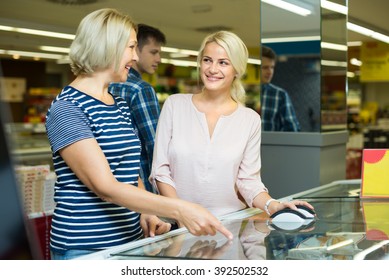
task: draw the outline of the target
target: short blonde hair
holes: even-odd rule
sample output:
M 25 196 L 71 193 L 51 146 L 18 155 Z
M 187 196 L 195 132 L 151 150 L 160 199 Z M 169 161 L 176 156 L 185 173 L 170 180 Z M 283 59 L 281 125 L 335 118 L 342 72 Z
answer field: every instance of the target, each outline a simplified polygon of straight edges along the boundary
M 244 104 L 245 100 L 245 90 L 242 84 L 241 79 L 246 72 L 248 57 L 248 51 L 246 46 L 242 40 L 235 34 L 231 32 L 227 31 L 219 31 L 214 33 L 207 36 L 203 41 L 200 48 L 199 53 L 197 60 L 198 67 L 200 67 L 201 61 L 203 57 L 204 49 L 208 43 L 214 42 L 221 46 L 226 52 L 230 60 L 232 65 L 236 72 L 236 77 L 233 82 L 231 88 L 231 95 L 233 99 L 237 102 Z
M 121 59 L 130 37 L 131 32 L 136 32 L 136 26 L 129 16 L 121 13 L 115 9 L 105 8 L 93 12 L 84 17 L 80 23 L 74 40 L 71 45 L 69 56 L 71 61 L 70 65 L 72 71 L 76 76 L 82 74 L 90 74 L 98 70 L 103 70 L 113 66 L 115 72 L 118 70 Z

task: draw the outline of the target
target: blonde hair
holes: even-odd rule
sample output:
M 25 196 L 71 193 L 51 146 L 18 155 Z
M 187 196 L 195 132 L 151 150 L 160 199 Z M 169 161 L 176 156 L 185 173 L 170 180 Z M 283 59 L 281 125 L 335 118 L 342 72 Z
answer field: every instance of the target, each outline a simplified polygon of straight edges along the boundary
M 136 32 L 136 26 L 129 16 L 121 13 L 115 9 L 106 8 L 92 12 L 83 18 L 78 27 L 75 38 L 71 45 L 69 55 L 71 62 L 70 64 L 72 72 L 76 75 L 85 74 L 90 74 L 98 70 L 103 70 L 113 66 L 115 72 L 118 70 L 121 59 L 130 37 L 131 32 Z
M 245 90 L 242 84 L 241 79 L 245 73 L 247 65 L 248 57 L 248 51 L 246 46 L 242 40 L 235 34 L 231 32 L 227 31 L 219 31 L 214 33 L 207 36 L 203 41 L 200 48 L 199 53 L 197 60 L 198 68 L 200 67 L 201 60 L 202 60 L 205 47 L 208 43 L 215 42 L 225 50 L 230 60 L 232 65 L 236 72 L 236 77 L 233 82 L 231 86 L 231 95 L 233 99 L 237 102 L 244 104 L 245 100 Z

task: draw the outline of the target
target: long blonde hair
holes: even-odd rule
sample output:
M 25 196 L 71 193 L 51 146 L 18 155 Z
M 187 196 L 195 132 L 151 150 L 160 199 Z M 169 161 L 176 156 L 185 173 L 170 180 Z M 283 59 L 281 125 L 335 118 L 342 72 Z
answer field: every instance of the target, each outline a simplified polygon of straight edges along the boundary
M 242 84 L 241 79 L 245 73 L 247 65 L 248 57 L 248 51 L 246 46 L 242 40 L 235 34 L 231 32 L 227 31 L 219 31 L 214 33 L 207 36 L 203 41 L 201 45 L 197 59 L 198 70 L 199 69 L 205 48 L 208 43 L 214 42 L 221 46 L 226 52 L 230 60 L 232 65 L 236 72 L 236 77 L 233 82 L 231 86 L 231 97 L 237 102 L 244 104 L 245 100 L 245 90 Z

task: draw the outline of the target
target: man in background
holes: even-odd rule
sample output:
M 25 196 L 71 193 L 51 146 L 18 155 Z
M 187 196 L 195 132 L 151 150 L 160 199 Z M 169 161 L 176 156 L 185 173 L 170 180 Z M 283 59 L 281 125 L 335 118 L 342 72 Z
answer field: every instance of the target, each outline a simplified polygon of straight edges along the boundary
M 153 87 L 148 83 L 142 79 L 142 74 L 154 74 L 156 71 L 161 60 L 161 47 L 166 44 L 166 39 L 164 34 L 159 30 L 153 27 L 143 24 L 138 24 L 137 39 L 138 43 L 136 51 L 139 59 L 131 68 L 126 83 L 112 83 L 108 89 L 112 94 L 120 96 L 126 100 L 129 106 L 133 123 L 138 132 L 138 137 L 140 138 L 142 147 L 141 156 L 141 166 L 140 175 L 146 189 L 151 192 L 158 193 L 148 180 L 150 174 L 153 157 L 153 151 L 156 128 L 160 112 L 160 108 L 156 93 Z
M 260 106 L 260 113 L 262 121 L 262 131 L 288 131 L 295 132 L 300 131 L 300 125 L 296 116 L 292 102 L 287 92 L 283 89 L 271 83 L 273 76 L 277 57 L 275 52 L 270 48 L 262 45 L 261 52 L 261 83 Z

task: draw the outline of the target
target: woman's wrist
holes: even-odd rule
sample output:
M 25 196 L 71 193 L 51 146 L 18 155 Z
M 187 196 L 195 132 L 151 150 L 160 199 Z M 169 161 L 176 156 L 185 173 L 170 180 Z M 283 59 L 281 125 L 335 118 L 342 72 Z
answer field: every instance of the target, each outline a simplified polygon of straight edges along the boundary
M 276 212 L 278 208 L 276 206 L 275 208 L 275 203 L 281 203 L 278 200 L 271 198 L 267 200 L 264 207 L 264 211 L 270 216 L 272 213 Z

